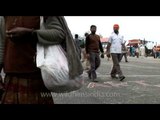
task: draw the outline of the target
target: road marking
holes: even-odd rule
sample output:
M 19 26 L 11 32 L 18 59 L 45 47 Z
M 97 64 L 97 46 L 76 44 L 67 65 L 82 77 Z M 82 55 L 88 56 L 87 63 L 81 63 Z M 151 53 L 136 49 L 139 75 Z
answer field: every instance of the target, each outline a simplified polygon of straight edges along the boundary
M 100 87 L 113 87 L 110 85 L 103 84 L 91 82 L 87 85 L 87 88 L 91 88 Z
M 156 87 L 160 88 L 160 84 L 156 85 L 154 85 L 146 83 L 145 82 L 144 80 L 138 80 L 140 81 L 135 80 L 137 81 L 129 81 L 123 82 L 111 81 L 107 81 L 102 83 L 98 83 L 90 82 L 87 86 L 87 88 L 104 87 L 124 87 L 133 86 L 132 90 L 137 90 L 138 88 L 138 90 L 142 88 L 143 87 L 146 87 L 144 88 L 149 87 Z M 128 83 L 136 83 L 137 85 L 133 85 Z M 139 85 L 142 87 L 137 86 L 138 85 Z

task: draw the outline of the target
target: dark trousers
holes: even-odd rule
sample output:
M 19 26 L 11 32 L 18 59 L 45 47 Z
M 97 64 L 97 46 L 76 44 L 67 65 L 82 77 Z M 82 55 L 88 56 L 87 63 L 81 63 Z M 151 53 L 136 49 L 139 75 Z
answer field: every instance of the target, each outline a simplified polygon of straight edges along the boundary
M 91 74 L 92 79 L 96 79 L 97 77 L 96 71 L 97 69 L 100 65 L 100 60 L 99 53 L 90 52 L 89 54 L 90 56 L 89 60 L 90 62 L 91 67 L 89 71 L 87 72 L 90 74 Z
M 113 53 L 111 53 L 113 64 L 111 72 L 111 76 L 116 76 L 117 73 L 119 77 L 123 76 L 123 74 L 121 70 L 119 62 L 120 62 L 121 58 L 121 54 Z

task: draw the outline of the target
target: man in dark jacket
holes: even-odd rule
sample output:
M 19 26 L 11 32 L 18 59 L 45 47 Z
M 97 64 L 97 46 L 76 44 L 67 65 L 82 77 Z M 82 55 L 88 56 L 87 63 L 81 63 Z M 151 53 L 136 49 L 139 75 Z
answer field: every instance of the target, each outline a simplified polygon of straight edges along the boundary
M 96 29 L 98 28 L 94 25 L 91 25 L 90 30 L 91 30 L 91 34 L 89 34 L 86 38 L 86 50 L 87 56 L 89 59 L 91 65 L 91 69 L 88 72 L 88 77 L 94 81 L 97 82 L 96 77 L 97 79 L 97 76 L 96 71 L 99 66 L 100 66 L 100 62 L 99 51 L 100 50 L 102 54 L 103 57 L 104 53 L 102 45 L 100 41 L 100 36 L 96 34 Z

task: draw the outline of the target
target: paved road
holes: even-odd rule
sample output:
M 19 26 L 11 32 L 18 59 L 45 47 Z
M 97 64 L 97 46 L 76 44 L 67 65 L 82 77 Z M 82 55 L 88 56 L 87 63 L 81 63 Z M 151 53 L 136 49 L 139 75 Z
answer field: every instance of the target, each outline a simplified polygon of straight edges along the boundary
M 160 59 L 156 59 L 149 57 L 147 58 L 141 57 L 138 59 L 134 57 L 129 57 L 129 62 L 127 63 L 122 60 L 121 65 L 122 70 L 126 78 L 123 82 L 118 81 L 120 80 L 115 80 L 111 79 L 109 74 L 112 65 L 112 61 L 107 61 L 107 58 L 103 59 L 102 58 L 101 65 L 97 71 L 98 75 L 98 78 L 99 82 L 95 83 L 91 81 L 87 78 L 87 75 L 85 71 L 84 73 L 85 83 L 83 87 L 79 90 L 74 92 L 62 94 L 57 94 L 53 93 L 53 96 L 55 104 L 159 104 L 160 102 Z

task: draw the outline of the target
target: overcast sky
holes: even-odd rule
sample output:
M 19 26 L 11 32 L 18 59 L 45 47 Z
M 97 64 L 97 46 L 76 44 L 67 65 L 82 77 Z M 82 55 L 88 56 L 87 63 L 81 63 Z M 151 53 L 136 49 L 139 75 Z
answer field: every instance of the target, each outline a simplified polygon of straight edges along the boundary
M 145 40 L 154 41 L 160 44 L 160 16 L 126 16 L 128 17 L 122 16 L 114 16 L 116 17 L 110 16 L 65 16 L 67 22 L 70 29 L 73 34 L 77 33 L 78 34 L 81 36 L 83 36 L 85 32 L 91 31 L 90 30 L 90 26 L 93 24 L 97 26 L 97 34 L 101 34 L 104 37 L 109 37 L 113 30 L 113 25 L 115 24 L 119 24 L 120 28 L 120 34 L 124 35 L 124 39 L 126 40 L 135 39 L 142 39 L 142 41 L 145 37 Z

